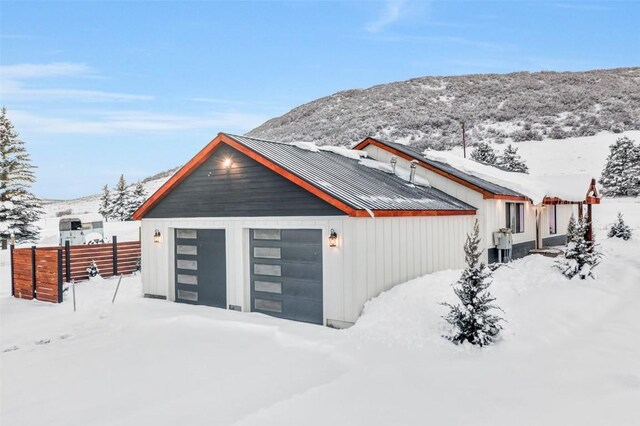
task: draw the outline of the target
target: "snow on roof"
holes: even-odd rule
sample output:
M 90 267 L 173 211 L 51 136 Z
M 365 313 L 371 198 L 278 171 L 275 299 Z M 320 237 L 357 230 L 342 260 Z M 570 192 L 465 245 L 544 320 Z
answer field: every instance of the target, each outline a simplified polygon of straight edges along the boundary
M 349 149 L 341 146 L 332 146 L 328 145 L 324 146 L 319 146 L 311 142 L 294 142 L 289 144 L 297 147 L 301 149 L 307 150 L 313 152 L 321 152 L 319 151 L 331 152 L 355 160 L 359 160 L 368 156 L 367 151 Z
M 449 152 L 426 150 L 423 155 L 428 159 L 445 163 L 467 174 L 489 181 L 527 196 L 536 205 L 541 203 L 545 197 L 556 197 L 566 201 L 579 202 L 585 200 L 591 179 L 588 175 L 583 174 L 569 175 L 532 175 L 505 171 L 495 167 L 479 163 L 472 160 L 463 158 Z
M 359 161 L 359 164 L 372 168 L 383 171 L 389 174 L 393 174 L 393 168 L 391 164 L 368 158 L 364 158 Z M 395 174 L 402 179 L 410 183 L 410 170 L 399 166 L 396 166 Z M 416 174 L 414 177 L 414 184 L 420 186 L 429 187 L 431 186 L 427 178 L 421 177 Z

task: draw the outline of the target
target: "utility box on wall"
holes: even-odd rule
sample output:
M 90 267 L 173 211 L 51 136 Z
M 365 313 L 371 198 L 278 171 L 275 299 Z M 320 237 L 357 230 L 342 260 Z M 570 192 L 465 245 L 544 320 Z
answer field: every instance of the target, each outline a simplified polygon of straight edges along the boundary
M 508 250 L 512 248 L 513 242 L 512 233 L 510 229 L 503 228 L 498 231 L 493 233 L 493 242 L 497 249 L 504 250 Z

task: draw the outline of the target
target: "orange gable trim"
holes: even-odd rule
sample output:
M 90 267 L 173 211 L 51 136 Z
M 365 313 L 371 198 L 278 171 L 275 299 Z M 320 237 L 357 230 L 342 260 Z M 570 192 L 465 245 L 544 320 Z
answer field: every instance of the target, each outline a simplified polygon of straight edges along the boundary
M 223 143 L 230 146 L 297 185 L 352 217 L 370 217 L 369 211 L 356 209 L 337 199 L 268 159 L 224 134 L 220 133 L 162 186 L 132 215 L 132 219 L 140 220 L 170 192 L 183 181 L 212 155 L 219 145 Z M 372 210 L 374 217 L 399 216 L 431 216 L 454 215 L 475 215 L 476 210 Z
M 429 170 L 477 192 L 482 193 L 484 199 L 496 199 L 522 201 L 529 201 L 528 197 L 496 194 L 479 187 L 460 178 L 431 165 L 420 159 L 417 159 L 383 143 L 372 138 L 366 138 L 352 149 L 361 150 L 371 144 L 392 153 L 397 156 L 403 158 L 408 161 L 417 161 L 420 165 Z

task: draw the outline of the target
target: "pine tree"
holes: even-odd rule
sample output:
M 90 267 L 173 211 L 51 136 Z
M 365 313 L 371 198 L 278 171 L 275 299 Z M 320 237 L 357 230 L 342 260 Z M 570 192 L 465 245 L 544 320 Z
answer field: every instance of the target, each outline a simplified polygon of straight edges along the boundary
M 615 143 L 610 146 L 610 152 L 601 176 L 600 182 L 603 187 L 603 195 L 615 197 L 622 196 L 636 196 L 640 195 L 640 146 L 636 145 L 632 140 L 626 137 L 622 137 L 617 139 Z
M 442 304 L 450 308 L 449 313 L 443 318 L 454 327 L 454 334 L 445 337 L 457 344 L 468 342 L 475 345 L 484 346 L 491 343 L 503 327 L 499 324 L 504 319 L 488 312 L 493 309 L 501 309 L 493 304 L 495 298 L 489 293 L 488 288 L 491 284 L 492 273 L 479 259 L 482 252 L 479 248 L 480 241 L 478 220 L 476 220 L 472 237 L 468 234 L 464 249 L 467 266 L 454 287 L 455 294 L 461 301 L 461 305 Z
M 481 142 L 477 144 L 475 149 L 470 153 L 470 158 L 478 162 L 479 162 L 491 165 L 496 165 L 498 158 L 496 152 L 487 142 Z
M 142 183 L 138 182 L 134 187 L 132 191 L 131 191 L 129 207 L 129 219 L 137 209 L 146 201 L 147 195 L 146 191 Z
M 116 220 L 122 221 L 129 218 L 129 207 L 130 197 L 126 182 L 123 175 L 121 175 L 116 186 L 111 194 L 111 217 Z
M 576 220 L 574 215 L 572 214 L 569 220 L 567 228 L 567 232 L 566 236 L 567 240 L 567 243 L 574 241 L 577 235 L 576 232 L 576 227 L 577 225 Z
M 568 242 L 564 254 L 564 258 L 557 261 L 555 266 L 566 276 L 570 279 L 578 275 L 583 280 L 589 277 L 596 279 L 593 270 L 599 263 L 601 256 L 593 242 L 586 239 L 586 235 L 589 224 L 589 220 L 586 214 L 583 218 L 578 220 L 575 224 L 575 230 L 572 235 L 568 234 Z
M 99 212 L 107 221 L 111 217 L 112 211 L 112 207 L 109 188 L 106 184 L 103 188 L 103 193 L 100 199 Z
M 509 144 L 505 149 L 502 155 L 498 159 L 498 163 L 503 169 L 514 172 L 524 173 L 528 173 L 528 167 L 525 162 L 518 153 L 517 154 L 518 149 Z
M 611 227 L 608 233 L 608 237 L 612 237 L 621 238 L 625 240 L 625 241 L 630 239 L 632 235 L 632 231 L 630 227 L 624 222 L 623 218 L 622 213 L 618 212 L 617 219 L 616 223 Z
M 6 107 L 3 107 L 0 114 L 0 239 L 9 239 L 13 233 L 17 242 L 36 241 L 39 237 L 39 230 L 36 223 L 43 213 L 39 200 L 30 191 L 31 186 L 36 180 L 34 172 L 35 167 L 31 163 L 30 156 L 26 150 L 25 143 L 19 137 L 7 115 Z

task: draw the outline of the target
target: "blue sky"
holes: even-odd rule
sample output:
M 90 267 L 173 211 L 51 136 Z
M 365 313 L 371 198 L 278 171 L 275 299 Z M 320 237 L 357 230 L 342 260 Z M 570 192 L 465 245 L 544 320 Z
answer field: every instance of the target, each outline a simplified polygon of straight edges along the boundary
M 39 173 L 34 193 L 47 198 L 70 198 L 99 192 L 103 184 L 113 185 L 122 172 L 130 182 L 184 163 L 220 131 L 244 132 L 303 103 L 344 90 L 421 76 L 547 70 L 582 70 L 640 65 L 640 3 L 607 1 L 509 2 L 452 1 L 252 2 L 181 1 L 130 2 L 14 2 L 3 0 L 0 4 L 0 99 L 28 146 Z

